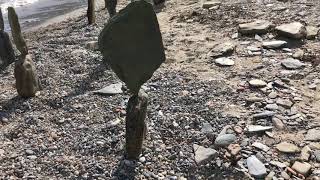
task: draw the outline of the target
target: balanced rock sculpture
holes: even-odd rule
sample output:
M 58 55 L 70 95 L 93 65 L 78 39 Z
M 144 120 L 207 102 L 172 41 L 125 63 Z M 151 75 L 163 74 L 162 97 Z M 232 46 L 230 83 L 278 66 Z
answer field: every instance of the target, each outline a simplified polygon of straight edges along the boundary
M 9 23 L 11 27 L 12 35 L 17 48 L 20 52 L 21 54 L 18 61 L 15 63 L 14 76 L 16 80 L 16 86 L 18 94 L 23 97 L 33 97 L 39 89 L 39 82 L 36 71 L 35 65 L 31 57 L 28 53 L 28 49 L 25 41 L 22 35 L 18 17 L 14 9 L 15 8 L 9 7 L 8 10 Z
M 130 97 L 127 108 L 126 125 L 126 154 L 128 159 L 137 159 L 141 153 L 143 141 L 146 131 L 145 116 L 146 118 L 147 105 L 148 99 L 146 94 L 142 91 L 139 90 L 143 84 L 152 77 L 153 74 L 165 60 L 165 56 L 161 33 L 156 15 L 151 4 L 143 0 L 139 0 L 131 3 L 111 19 L 102 31 L 99 37 L 99 46 L 100 50 L 103 55 L 105 60 L 117 75 L 126 85 L 133 95 Z
M 0 10 L 0 70 L 2 70 L 8 66 L 10 64 L 14 62 L 15 58 L 14 51 L 11 42 L 9 38 L 9 36 L 4 30 L 4 23 L 1 8 Z

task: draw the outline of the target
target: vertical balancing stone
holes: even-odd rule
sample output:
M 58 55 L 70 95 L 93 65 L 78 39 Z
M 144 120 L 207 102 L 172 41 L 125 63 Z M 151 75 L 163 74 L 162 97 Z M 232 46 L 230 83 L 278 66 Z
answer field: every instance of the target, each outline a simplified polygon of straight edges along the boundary
M 88 0 L 88 7 L 87 12 L 88 22 L 90 25 L 95 23 L 95 0 Z
M 36 93 L 39 89 L 38 76 L 37 78 L 36 70 L 35 66 L 29 54 L 25 56 L 20 56 L 20 59 L 16 63 L 14 71 L 14 75 L 16 80 L 16 85 L 17 91 L 19 95 L 25 98 L 32 97 L 34 97 Z
M 8 7 L 8 16 L 9 22 L 11 29 L 12 35 L 14 42 L 15 43 L 17 48 L 20 52 L 22 56 L 24 56 L 28 54 L 28 49 L 25 41 L 23 37 L 22 36 L 21 30 L 18 17 L 16 13 L 14 8 L 12 7 Z
M 154 75 L 153 74 L 165 60 L 165 56 L 161 33 L 156 15 L 151 4 L 145 1 L 134 1 L 122 10 L 111 19 L 101 32 L 99 38 L 99 48 L 105 60 L 117 75 L 126 85 L 132 94 L 127 106 L 126 129 L 126 153 L 128 159 L 137 159 L 141 152 L 144 137 L 146 133 L 146 125 L 145 121 L 147 108 L 147 103 L 148 99 L 146 94 L 140 90 L 141 86 Z
M 9 36 L 4 30 L 4 23 L 1 8 L 0 10 L 0 70 L 2 70 L 8 66 L 10 64 L 14 62 L 15 58 L 14 51 L 11 42 L 9 38 Z
M 105 8 L 108 10 L 110 17 L 113 17 L 116 13 L 117 0 L 105 0 Z
M 1 8 L 0 9 L 0 30 L 4 31 L 4 23 L 3 16 Z
M 15 8 L 10 7 L 8 8 L 9 24 L 10 24 L 13 38 L 18 50 L 19 50 L 21 54 L 18 61 L 16 62 L 14 72 L 14 76 L 16 80 L 16 88 L 19 95 L 25 98 L 31 97 L 35 96 L 36 93 L 39 89 L 39 82 L 36 71 L 35 65 L 31 58 L 31 57 L 28 53 L 28 49 L 25 41 L 22 35 L 18 17 L 14 9 Z
M 142 151 L 142 146 L 144 138 L 146 134 L 147 128 L 145 121 L 147 108 L 148 99 L 147 94 L 142 91 L 140 91 L 139 95 L 134 95 L 130 97 L 127 108 L 126 125 L 126 148 L 127 158 L 130 159 L 137 159 L 141 153 Z

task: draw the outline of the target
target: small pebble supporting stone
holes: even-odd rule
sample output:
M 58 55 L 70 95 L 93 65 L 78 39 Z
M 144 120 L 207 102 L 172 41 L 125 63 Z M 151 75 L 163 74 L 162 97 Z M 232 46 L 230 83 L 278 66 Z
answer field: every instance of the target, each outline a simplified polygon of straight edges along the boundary
M 231 134 L 221 134 L 223 135 L 219 135 L 215 140 L 215 145 L 220 146 L 227 146 L 231 144 L 237 140 L 235 139 L 237 139 L 235 135 Z
M 306 65 L 300 61 L 301 60 L 291 58 L 287 58 L 289 59 L 286 59 L 282 61 L 281 60 L 281 65 L 287 69 L 292 70 L 303 68 Z
M 268 21 L 262 20 L 258 20 L 250 23 L 240 24 L 238 28 L 238 31 L 242 34 L 260 34 L 267 33 L 271 27 L 272 24 Z
M 193 147 L 195 155 L 195 160 L 197 164 L 201 164 L 206 162 L 212 158 L 216 155 L 217 155 L 217 151 L 213 149 L 209 148 L 206 148 L 202 146 L 200 146 L 196 144 L 194 144 Z
M 287 142 L 283 142 L 281 143 L 277 145 L 276 144 L 276 149 L 281 152 L 286 153 L 295 153 L 300 152 L 300 149 L 295 145 Z
M 279 40 L 275 40 L 277 41 L 271 41 L 263 42 L 262 46 L 265 48 L 270 49 L 275 49 L 284 47 L 288 44 L 287 43 L 286 41 Z
M 236 63 L 234 61 L 229 58 L 223 57 L 219 58 L 218 57 L 215 61 L 216 64 L 222 66 L 232 66 Z
M 309 163 L 296 161 L 293 165 L 292 168 L 292 169 L 296 171 L 300 174 L 301 174 L 305 176 L 309 174 L 312 166 Z
M 266 176 L 267 172 L 267 170 L 263 163 L 255 156 L 253 155 L 251 156 L 247 159 L 247 164 L 250 175 L 254 176 L 252 177 L 260 178 L 264 178 Z
M 130 98 L 127 106 L 126 127 L 126 152 L 127 158 L 131 160 L 138 159 L 138 158 L 142 151 L 143 140 L 145 137 L 147 129 L 145 121 L 146 115 L 148 98 L 146 94 L 145 93 L 141 91 L 138 95 L 134 95 Z
M 284 24 L 276 27 L 276 30 L 280 36 L 281 35 L 291 38 L 297 39 L 301 39 L 305 37 L 306 35 L 306 29 L 304 25 L 299 22 L 294 22 L 292 23 Z
M 259 79 L 254 79 L 249 81 L 249 85 L 256 88 L 261 88 L 266 86 L 268 84 L 264 81 Z

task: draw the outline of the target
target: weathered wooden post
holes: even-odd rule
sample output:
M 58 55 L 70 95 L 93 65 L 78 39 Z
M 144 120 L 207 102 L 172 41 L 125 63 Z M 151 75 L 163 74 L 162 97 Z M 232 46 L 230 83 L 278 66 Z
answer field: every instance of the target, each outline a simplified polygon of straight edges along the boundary
M 4 30 L 4 24 L 2 12 L 0 7 L 0 70 L 1 70 L 7 67 L 7 66 L 15 61 L 15 57 L 14 52 L 9 36 Z
M 96 20 L 95 15 L 95 0 L 88 0 L 88 7 L 87 11 L 88 23 L 90 24 L 94 24 Z
M 106 61 L 117 75 L 126 85 L 132 94 L 127 105 L 126 124 L 126 155 L 128 159 L 137 159 L 141 153 L 143 141 L 147 130 L 145 120 L 146 116 L 148 99 L 147 94 L 140 90 L 141 86 L 154 75 L 153 74 L 165 60 L 164 48 L 160 30 L 156 15 L 151 4 L 144 1 L 135 1 L 130 4 L 111 19 L 101 32 L 99 38 L 99 47 Z
M 8 7 L 8 17 L 11 28 L 12 35 L 17 48 L 20 52 L 21 54 L 18 61 L 17 61 L 15 65 L 14 74 L 16 81 L 16 88 L 19 95 L 23 97 L 33 97 L 39 89 L 39 82 L 36 71 L 35 65 L 31 57 L 28 53 L 28 49 L 25 41 L 22 35 L 18 17 L 13 7 Z

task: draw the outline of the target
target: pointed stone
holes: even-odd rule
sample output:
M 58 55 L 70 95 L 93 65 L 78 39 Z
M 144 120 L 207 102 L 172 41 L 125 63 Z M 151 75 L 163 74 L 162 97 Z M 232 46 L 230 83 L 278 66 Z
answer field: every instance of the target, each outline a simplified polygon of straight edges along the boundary
M 303 68 L 306 65 L 300 61 L 301 60 L 290 58 L 286 59 L 281 62 L 281 65 L 287 69 L 292 70 Z
M 119 94 L 123 93 L 122 88 L 122 83 L 115 83 L 117 84 L 112 84 L 102 89 L 95 91 L 93 91 L 93 93 L 103 95 L 112 95 Z
M 202 8 L 207 9 L 209 9 L 215 6 L 217 6 L 221 5 L 221 1 L 217 0 L 202 0 Z
M 11 29 L 13 39 L 15 44 L 17 48 L 20 52 L 22 56 L 24 56 L 28 54 L 28 49 L 25 41 L 22 35 L 21 29 L 20 27 L 19 20 L 14 8 L 12 7 L 8 7 L 8 18 Z
M 164 48 L 157 18 L 152 6 L 152 5 L 144 1 L 134 1 L 127 6 L 111 19 L 101 32 L 99 38 L 99 48 L 105 60 L 117 75 L 127 86 L 133 94 L 137 94 L 140 88 L 145 82 L 151 78 L 153 74 L 165 60 Z

